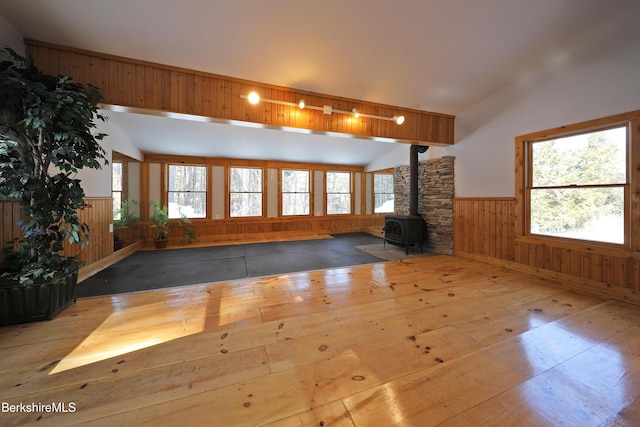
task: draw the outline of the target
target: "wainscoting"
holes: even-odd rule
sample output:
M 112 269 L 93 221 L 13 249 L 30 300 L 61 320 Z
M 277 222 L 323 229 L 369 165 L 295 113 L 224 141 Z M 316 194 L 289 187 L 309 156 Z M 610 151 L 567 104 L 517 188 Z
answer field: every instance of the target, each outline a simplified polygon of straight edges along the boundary
M 86 265 L 99 261 L 113 253 L 113 237 L 109 229 L 109 225 L 112 221 L 112 198 L 85 198 L 87 207 L 79 212 L 80 221 L 89 225 L 91 237 L 83 249 L 78 245 L 65 244 L 65 252 L 70 255 L 79 255 L 81 261 Z M 2 227 L 0 231 L 0 236 L 3 246 L 10 241 L 21 236 L 20 227 L 16 224 L 21 219 L 20 202 L 8 200 L 10 201 L 0 201 L 0 211 L 2 215 Z
M 514 223 L 514 210 L 515 198 L 494 198 L 488 199 L 454 198 L 454 252 L 470 254 L 510 261 L 515 261 Z
M 311 237 L 321 234 L 357 232 L 365 232 L 371 229 L 383 229 L 385 216 L 373 215 L 355 215 L 308 217 L 207 220 L 193 220 L 192 224 L 197 236 L 195 242 L 190 242 L 192 246 L 220 243 L 227 243 L 250 239 L 256 240 L 255 236 L 259 236 L 261 240 L 270 240 L 275 241 L 285 239 Z M 112 198 L 86 198 L 87 208 L 80 212 L 81 220 L 89 225 L 91 234 L 90 241 L 82 248 L 77 245 L 66 245 L 65 249 L 66 253 L 79 256 L 83 264 L 80 271 L 80 277 L 85 277 L 88 271 L 96 271 L 118 260 L 113 251 L 113 234 L 109 231 L 112 220 Z M 0 231 L 0 237 L 3 243 L 21 236 L 20 229 L 16 224 L 20 217 L 20 201 L 0 201 L 0 212 L 2 216 L 2 227 Z M 137 242 L 149 243 L 156 236 L 148 221 L 142 221 L 121 232 L 119 237 L 126 241 L 127 245 Z M 184 242 L 184 228 L 175 221 L 170 224 L 169 236 L 173 247 L 186 246 Z
M 113 253 L 113 235 L 110 231 L 110 224 L 112 223 L 113 211 L 111 198 L 88 198 L 84 200 L 88 206 L 80 212 L 80 220 L 89 225 L 90 231 L 90 241 L 82 248 L 78 245 L 67 245 L 65 249 L 66 253 L 74 255 L 78 255 L 86 266 L 99 261 Z
M 455 198 L 454 203 L 454 250 L 457 255 L 461 255 L 556 279 L 571 287 L 587 291 L 600 293 L 616 298 L 640 303 L 640 252 L 594 245 L 562 243 L 541 238 L 515 236 L 515 198 Z
M 374 214 L 370 215 L 322 216 L 238 219 L 210 220 L 200 220 L 194 219 L 191 224 L 197 236 L 194 243 L 205 244 L 209 242 L 232 242 L 239 239 L 244 240 L 251 236 L 265 236 L 267 240 L 278 240 L 282 237 L 338 233 L 359 232 L 366 232 L 369 228 L 380 229 L 384 226 L 384 216 Z M 155 231 L 150 227 L 151 223 L 143 221 L 121 233 L 122 238 L 127 241 L 134 240 L 140 240 L 151 241 L 155 236 Z M 169 236 L 172 246 L 184 245 L 184 228 L 175 220 L 170 225 Z
M 590 245 L 562 244 L 548 240 L 515 236 L 515 198 L 455 198 L 454 203 L 454 250 L 456 254 L 559 280 L 568 286 L 634 302 L 640 304 L 640 252 Z M 250 220 L 207 220 L 193 224 L 200 242 L 230 240 L 252 234 L 284 235 L 288 233 L 341 233 L 380 228 L 384 225 L 384 217 L 375 215 L 352 215 L 354 216 L 262 219 Z M 86 198 L 88 208 L 81 212 L 82 219 L 90 226 L 92 238 L 84 248 L 69 248 L 70 253 L 78 254 L 87 267 L 113 255 L 112 235 L 109 231 L 113 201 L 109 198 Z M 1 201 L 2 224 L 0 236 L 3 243 L 21 235 L 15 223 L 19 216 L 19 203 L 14 201 Z M 151 239 L 154 235 L 146 222 L 123 232 L 124 240 L 133 241 Z M 169 236 L 179 241 L 184 237 L 179 225 L 172 225 Z
M 9 201 L 0 201 L 0 212 L 2 215 L 2 226 L 0 230 L 0 237 L 2 244 L 3 249 L 6 244 L 15 238 L 20 236 L 20 229 L 18 225 L 16 225 L 16 221 L 20 219 L 20 202 L 8 200 Z M 0 251 L 0 261 L 4 260 L 4 253 Z

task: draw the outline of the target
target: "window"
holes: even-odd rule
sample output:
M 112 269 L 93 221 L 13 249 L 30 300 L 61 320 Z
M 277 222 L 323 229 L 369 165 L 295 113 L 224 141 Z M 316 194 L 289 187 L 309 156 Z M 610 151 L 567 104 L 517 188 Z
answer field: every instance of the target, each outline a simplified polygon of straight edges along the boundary
M 310 185 L 310 175 L 309 171 L 303 170 L 282 170 L 282 216 L 295 215 L 309 215 L 310 211 L 310 195 L 309 191 Z
M 626 199 L 628 191 L 627 126 L 618 126 L 552 139 L 529 141 L 529 163 L 527 180 L 529 191 L 529 233 L 534 234 L 617 244 L 623 244 L 625 240 L 625 214 L 627 203 Z
M 385 173 L 374 173 L 374 213 L 381 213 L 394 212 L 394 199 L 393 178 L 393 174 Z
M 207 170 L 206 166 L 169 165 L 168 207 L 169 218 L 181 218 L 183 215 L 189 218 L 205 218 L 207 211 L 206 207 L 207 203 Z
M 123 163 L 114 161 L 112 164 L 112 187 L 113 209 L 113 218 L 119 221 L 120 217 L 120 212 L 121 205 L 123 198 Z
M 262 216 L 263 169 L 257 168 L 242 168 L 230 167 L 229 172 L 230 176 L 229 180 L 230 190 L 230 217 L 247 217 Z
M 351 173 L 347 172 L 326 172 L 327 213 L 328 214 L 351 214 Z

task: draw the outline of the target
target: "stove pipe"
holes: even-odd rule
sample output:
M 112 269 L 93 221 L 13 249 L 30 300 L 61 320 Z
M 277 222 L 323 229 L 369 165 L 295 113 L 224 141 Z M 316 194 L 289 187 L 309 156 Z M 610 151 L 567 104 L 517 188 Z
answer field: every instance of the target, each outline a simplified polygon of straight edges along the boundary
M 410 174 L 409 178 L 410 182 L 409 191 L 410 195 L 409 206 L 409 215 L 414 216 L 419 216 L 418 209 L 418 153 L 425 153 L 429 148 L 429 146 L 425 146 L 412 144 L 410 148 Z

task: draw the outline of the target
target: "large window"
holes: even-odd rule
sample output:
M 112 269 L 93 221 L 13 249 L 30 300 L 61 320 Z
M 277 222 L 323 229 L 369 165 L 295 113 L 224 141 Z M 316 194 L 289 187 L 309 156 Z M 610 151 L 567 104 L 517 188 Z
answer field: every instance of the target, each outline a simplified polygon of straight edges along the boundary
M 282 170 L 282 216 L 299 215 L 309 215 L 310 211 L 310 195 L 309 191 L 310 185 L 310 174 L 308 170 Z
M 617 244 L 625 243 L 626 199 L 628 191 L 627 125 L 596 130 L 574 135 L 529 142 L 529 163 L 527 180 L 529 192 L 529 233 L 534 234 Z
M 254 217 L 263 215 L 262 203 L 263 197 L 263 170 L 259 168 L 244 168 L 232 167 L 229 169 L 230 203 L 230 217 Z
M 351 214 L 351 173 L 347 172 L 326 172 L 326 185 L 327 207 L 327 214 Z
M 189 218 L 205 218 L 207 213 L 206 207 L 207 203 L 207 167 L 201 166 L 169 165 L 168 206 L 169 218 L 181 218 L 183 215 Z
M 374 213 L 383 213 L 394 212 L 394 199 L 393 178 L 393 174 L 387 173 L 374 173 Z
M 113 207 L 113 211 L 114 219 L 119 220 L 120 218 L 120 213 L 121 205 L 123 198 L 123 181 L 124 177 L 123 170 L 123 163 L 114 161 L 112 164 L 112 189 Z

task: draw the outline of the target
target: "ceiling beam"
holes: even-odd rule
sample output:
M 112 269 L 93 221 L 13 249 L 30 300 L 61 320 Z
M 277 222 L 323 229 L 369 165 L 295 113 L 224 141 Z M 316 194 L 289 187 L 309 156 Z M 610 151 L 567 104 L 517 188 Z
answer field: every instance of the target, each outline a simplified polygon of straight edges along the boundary
M 43 72 L 54 75 L 68 75 L 78 82 L 99 87 L 103 97 L 102 103 L 123 107 L 129 111 L 145 111 L 160 115 L 173 113 L 210 118 L 214 121 L 290 130 L 299 130 L 329 135 L 344 134 L 359 137 L 425 145 L 453 145 L 454 116 L 334 96 L 261 83 L 176 67 L 89 51 L 27 39 L 25 43 L 28 55 Z M 250 92 L 255 92 L 268 101 L 252 105 L 246 98 Z M 405 117 L 405 124 L 399 125 L 388 118 L 401 115 Z M 310 108 L 300 109 L 297 105 L 302 98 Z M 359 118 L 347 113 L 354 109 L 361 113 Z M 341 111 L 332 114 L 327 111 Z

